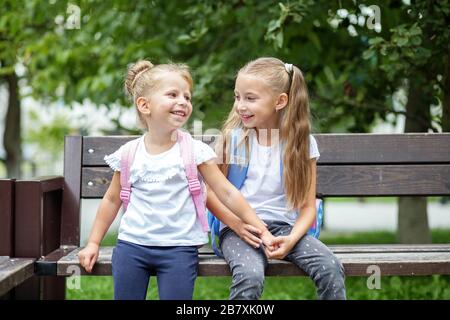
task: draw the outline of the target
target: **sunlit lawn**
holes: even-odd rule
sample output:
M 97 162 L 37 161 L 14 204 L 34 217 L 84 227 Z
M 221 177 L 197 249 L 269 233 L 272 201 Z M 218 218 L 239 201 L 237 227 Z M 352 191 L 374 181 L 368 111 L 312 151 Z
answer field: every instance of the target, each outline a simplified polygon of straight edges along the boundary
M 381 283 L 381 289 L 375 289 L 371 290 L 367 288 L 367 277 L 350 277 L 346 279 L 347 299 L 450 299 L 450 276 L 429 276 L 395 277 L 383 277 Z M 262 299 L 316 299 L 315 288 L 311 279 L 304 277 L 267 277 Z M 113 281 L 111 276 L 92 277 L 84 275 L 81 279 L 81 290 L 66 289 L 66 299 L 113 299 Z M 327 244 L 370 244 L 395 243 L 395 234 L 391 232 L 371 232 L 344 234 L 328 234 L 324 232 L 321 236 L 321 240 Z M 194 299 L 227 299 L 231 277 L 199 277 L 196 282 Z M 433 243 L 450 243 L 450 230 L 432 230 Z M 153 276 L 150 281 L 147 299 L 158 299 L 156 280 Z M 116 239 L 116 235 L 108 235 L 101 245 L 114 246 Z

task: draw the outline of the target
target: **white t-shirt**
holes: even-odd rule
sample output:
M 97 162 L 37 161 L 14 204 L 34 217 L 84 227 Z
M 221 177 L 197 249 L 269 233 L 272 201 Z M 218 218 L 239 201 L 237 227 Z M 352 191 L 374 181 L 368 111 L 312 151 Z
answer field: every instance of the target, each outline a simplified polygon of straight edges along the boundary
M 118 239 L 142 245 L 153 246 L 179 246 L 202 245 L 208 242 L 207 233 L 203 232 L 201 223 L 198 218 L 193 200 L 188 188 L 188 184 L 178 141 L 171 149 L 156 155 L 151 155 L 145 150 L 144 135 L 139 141 L 134 160 L 130 169 L 131 195 L 129 204 L 120 222 Z M 216 157 L 215 152 L 207 145 L 201 141 L 194 139 L 193 144 L 195 159 L 197 165 Z M 103 158 L 114 171 L 120 171 L 120 162 L 123 145 L 116 152 Z
M 281 145 L 278 143 L 268 146 L 260 145 L 255 134 L 250 136 L 251 142 L 251 149 L 250 160 L 246 179 L 240 190 L 245 199 L 256 212 L 259 218 L 265 220 L 273 220 L 282 221 L 292 225 L 295 223 L 299 212 L 292 210 L 288 210 L 287 202 L 280 170 L 281 152 Z M 319 158 L 320 154 L 318 148 L 317 143 L 314 137 L 310 134 L 310 158 Z M 227 225 L 221 224 L 221 229 Z

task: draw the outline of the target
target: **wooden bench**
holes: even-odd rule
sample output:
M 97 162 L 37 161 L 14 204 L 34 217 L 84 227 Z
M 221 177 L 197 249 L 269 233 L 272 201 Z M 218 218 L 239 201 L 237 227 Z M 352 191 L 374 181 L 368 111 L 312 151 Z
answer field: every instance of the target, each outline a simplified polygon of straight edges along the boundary
M 317 195 L 325 199 L 329 197 L 444 196 L 450 195 L 450 134 L 316 134 L 321 156 L 318 162 Z M 68 276 L 74 274 L 74 269 L 86 274 L 79 266 L 76 254 L 80 249 L 80 208 L 82 199 L 102 198 L 114 172 L 105 164 L 103 158 L 134 137 L 111 136 L 97 137 L 67 136 L 65 140 L 64 177 L 51 177 L 17 182 L 21 187 L 17 199 L 28 199 L 17 208 L 22 223 L 39 225 L 43 231 L 39 234 L 35 232 L 22 240 L 46 245 L 43 255 L 36 263 L 36 273 L 42 276 Z M 379 267 L 382 275 L 417 275 L 450 274 L 450 244 L 414 245 L 335 245 L 330 247 L 344 265 L 347 276 L 368 276 L 368 267 L 375 264 Z M 202 248 L 200 255 L 199 276 L 214 276 L 231 275 L 225 260 L 216 257 L 209 248 Z M 268 276 L 304 275 L 304 272 L 289 262 L 271 260 L 266 272 Z M 111 275 L 111 247 L 103 247 L 92 275 Z M 213 136 L 196 137 L 211 145 L 217 137 Z M 27 197 L 26 190 L 32 190 L 33 197 Z M 44 191 L 50 192 L 58 196 L 48 197 Z M 359 219 L 356 211 L 354 219 Z
M 1 179 L 0 182 L 0 298 L 10 298 L 9 295 L 10 290 L 16 287 L 34 275 L 34 265 L 35 259 L 23 258 L 14 258 L 14 216 L 15 200 L 14 196 L 15 192 L 15 179 Z

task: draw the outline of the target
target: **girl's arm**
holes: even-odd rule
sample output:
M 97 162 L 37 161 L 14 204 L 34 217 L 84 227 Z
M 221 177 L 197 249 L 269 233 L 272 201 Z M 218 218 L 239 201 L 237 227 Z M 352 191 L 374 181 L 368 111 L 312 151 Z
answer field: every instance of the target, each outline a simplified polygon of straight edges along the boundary
M 116 171 L 113 176 L 112 180 L 109 187 L 100 203 L 92 229 L 86 247 L 78 253 L 79 260 L 82 267 L 84 267 L 86 271 L 90 273 L 98 257 L 99 247 L 102 240 L 110 226 L 116 217 L 121 205 L 120 192 L 120 172 Z
M 270 246 L 273 238 L 274 238 L 267 229 L 264 223 L 258 217 L 254 211 L 249 205 L 239 191 L 230 183 L 219 169 L 214 160 L 209 160 L 199 165 L 198 168 L 208 185 L 214 192 L 222 203 L 246 223 L 250 224 L 260 230 L 261 230 L 261 238 L 266 245 Z M 214 211 L 214 208 L 210 209 Z
M 316 159 L 311 159 L 311 187 L 309 191 L 304 205 L 300 208 L 301 212 L 295 223 L 291 232 L 288 236 L 275 237 L 274 246 L 279 245 L 278 249 L 271 252 L 269 256 L 271 258 L 281 259 L 285 257 L 310 228 L 316 217 L 316 171 L 317 167 L 316 163 Z
M 253 247 L 258 248 L 261 242 L 261 238 L 257 237 L 261 235 L 261 230 L 258 229 L 249 224 L 244 223 L 244 222 L 225 206 L 222 203 L 217 197 L 213 191 L 208 187 L 207 198 L 206 206 L 217 218 L 231 228 L 241 239 L 245 241 Z

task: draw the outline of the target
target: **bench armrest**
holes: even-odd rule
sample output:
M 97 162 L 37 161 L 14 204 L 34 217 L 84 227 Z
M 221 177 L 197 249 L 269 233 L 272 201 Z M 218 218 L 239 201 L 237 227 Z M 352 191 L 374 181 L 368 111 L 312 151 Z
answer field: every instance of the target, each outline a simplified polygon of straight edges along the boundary
M 18 182 L 32 183 L 36 183 L 40 184 L 42 193 L 45 193 L 57 190 L 63 190 L 64 186 L 64 177 L 62 176 L 41 176 L 39 177 L 34 178 L 27 180 L 21 180 Z
M 26 280 L 33 276 L 34 272 L 34 265 L 35 259 L 21 258 L 11 258 L 7 256 L 0 256 L 0 297 Z
M 60 247 L 62 204 L 62 198 L 64 186 L 64 177 L 60 176 L 46 176 L 44 177 L 38 177 L 27 180 L 16 180 L 15 185 L 15 253 L 15 257 L 38 258 Z

